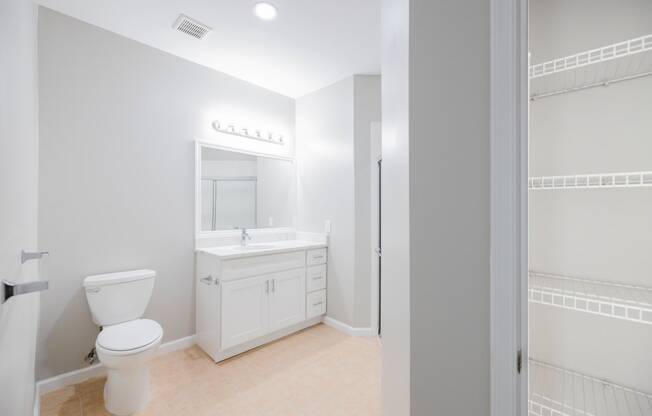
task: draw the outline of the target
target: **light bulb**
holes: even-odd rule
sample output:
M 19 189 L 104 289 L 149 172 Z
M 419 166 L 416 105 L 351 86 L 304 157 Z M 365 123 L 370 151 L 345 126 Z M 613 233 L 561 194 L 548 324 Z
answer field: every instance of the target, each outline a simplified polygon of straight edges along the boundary
M 266 21 L 272 20 L 276 18 L 278 12 L 276 7 L 270 3 L 266 2 L 258 2 L 254 7 L 254 12 L 256 16 L 263 20 L 268 20 Z

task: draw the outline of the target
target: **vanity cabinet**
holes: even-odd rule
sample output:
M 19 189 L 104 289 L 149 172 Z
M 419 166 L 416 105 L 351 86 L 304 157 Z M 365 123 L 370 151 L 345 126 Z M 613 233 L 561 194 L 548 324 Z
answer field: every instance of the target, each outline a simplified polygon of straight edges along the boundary
M 196 255 L 197 305 L 197 343 L 217 362 L 319 322 L 326 311 L 327 249 L 313 243 L 297 244 L 279 253 L 262 250 L 258 254 L 254 248 L 244 254 L 237 248 L 215 248 L 198 250 Z

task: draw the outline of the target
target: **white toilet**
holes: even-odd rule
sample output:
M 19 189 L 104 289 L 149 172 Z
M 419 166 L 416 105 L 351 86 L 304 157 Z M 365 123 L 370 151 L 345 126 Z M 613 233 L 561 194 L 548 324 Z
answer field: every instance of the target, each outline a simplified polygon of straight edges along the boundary
M 147 364 L 160 345 L 163 334 L 161 326 L 155 321 L 141 318 L 148 304 L 154 284 L 156 273 L 151 270 L 136 270 L 90 276 L 86 277 L 83 283 L 94 323 L 102 327 L 95 344 L 98 357 L 107 370 L 108 375 L 104 390 L 105 407 L 110 413 L 120 416 L 130 415 L 144 408 L 149 400 L 149 374 Z

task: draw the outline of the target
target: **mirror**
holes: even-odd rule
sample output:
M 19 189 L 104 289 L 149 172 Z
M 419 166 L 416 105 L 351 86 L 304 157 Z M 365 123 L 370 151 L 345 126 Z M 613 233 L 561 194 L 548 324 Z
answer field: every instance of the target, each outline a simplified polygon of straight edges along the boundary
M 295 185 L 294 164 L 287 160 L 258 156 L 202 146 L 200 167 L 201 177 L 199 201 L 201 231 L 205 232 L 249 228 L 289 227 L 293 225 Z

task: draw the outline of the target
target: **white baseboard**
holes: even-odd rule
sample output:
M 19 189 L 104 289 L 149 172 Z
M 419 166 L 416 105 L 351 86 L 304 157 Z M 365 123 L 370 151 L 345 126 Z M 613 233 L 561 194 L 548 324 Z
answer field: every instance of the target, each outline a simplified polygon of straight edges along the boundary
M 323 323 L 338 330 L 351 336 L 366 336 L 364 337 L 372 336 L 376 336 L 377 332 L 372 328 L 369 327 L 365 328 L 353 327 L 346 324 L 331 317 L 325 316 L 323 320 Z
M 52 377 L 47 379 L 41 380 L 37 382 L 37 389 L 39 396 L 61 388 L 79 383 L 88 379 L 101 376 L 105 374 L 105 368 L 100 364 L 95 364 L 90 366 Z
M 105 368 L 100 364 L 95 364 L 88 367 L 76 370 L 36 382 L 37 397 L 52 391 L 68 386 L 76 384 L 88 379 L 104 375 L 106 372 Z M 196 343 L 196 335 L 193 335 L 164 343 L 158 348 L 157 355 L 160 355 L 187 348 Z
M 196 335 L 193 335 L 164 343 L 160 346 L 157 352 L 157 355 L 161 355 L 163 354 L 188 348 L 196 344 Z

